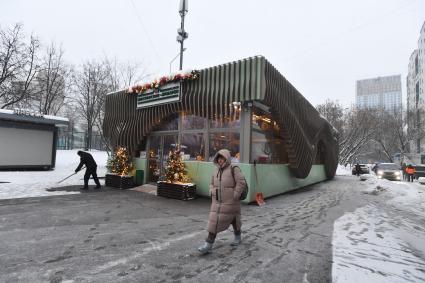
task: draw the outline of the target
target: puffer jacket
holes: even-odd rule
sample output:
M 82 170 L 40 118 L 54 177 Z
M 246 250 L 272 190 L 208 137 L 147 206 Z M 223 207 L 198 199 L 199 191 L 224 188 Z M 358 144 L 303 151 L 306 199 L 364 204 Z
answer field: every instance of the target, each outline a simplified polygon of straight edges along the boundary
M 241 227 L 241 207 L 239 199 L 243 188 L 245 185 L 245 180 L 242 173 L 238 167 L 234 168 L 234 179 L 231 170 L 231 156 L 229 151 L 225 149 L 221 149 L 214 157 L 214 163 L 217 167 L 212 176 L 210 186 L 210 193 L 212 198 L 212 202 L 210 210 L 208 226 L 208 232 L 216 234 L 222 231 L 227 230 L 229 226 L 236 217 L 236 225 L 240 231 Z M 225 164 L 220 168 L 217 162 L 217 159 L 219 155 L 223 156 L 226 160 Z

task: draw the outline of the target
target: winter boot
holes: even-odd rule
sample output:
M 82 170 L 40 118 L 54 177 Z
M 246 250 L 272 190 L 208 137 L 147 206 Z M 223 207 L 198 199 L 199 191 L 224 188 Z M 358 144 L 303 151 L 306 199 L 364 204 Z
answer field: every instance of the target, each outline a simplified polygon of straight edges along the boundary
M 81 190 L 88 190 L 88 187 L 83 187 L 81 188 L 79 189 Z
M 241 234 L 237 235 L 235 235 L 233 242 L 232 241 L 231 246 L 238 246 L 241 242 Z
M 210 253 L 212 250 L 213 243 L 205 242 L 203 245 L 198 248 L 198 251 L 203 255 Z
M 100 190 L 102 187 L 99 185 L 97 185 L 95 189 Z

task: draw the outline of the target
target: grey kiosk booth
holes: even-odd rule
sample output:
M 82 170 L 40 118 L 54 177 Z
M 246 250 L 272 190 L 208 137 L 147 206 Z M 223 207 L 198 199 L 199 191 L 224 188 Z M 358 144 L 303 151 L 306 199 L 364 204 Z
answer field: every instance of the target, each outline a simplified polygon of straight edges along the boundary
M 8 110 L 0 109 L 0 169 L 20 169 L 49 170 L 55 168 L 57 135 L 58 127 L 68 125 L 68 119 L 60 117 L 39 114 L 31 111 L 15 109 L 16 110 Z

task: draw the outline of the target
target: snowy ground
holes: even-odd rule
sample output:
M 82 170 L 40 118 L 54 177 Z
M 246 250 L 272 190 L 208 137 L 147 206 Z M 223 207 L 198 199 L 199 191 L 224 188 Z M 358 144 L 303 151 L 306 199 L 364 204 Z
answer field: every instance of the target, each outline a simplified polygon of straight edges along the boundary
M 423 240 L 425 229 L 424 219 L 425 215 L 425 186 L 418 183 L 394 182 L 386 180 L 379 180 L 372 174 L 364 184 L 364 193 L 374 195 L 379 199 L 375 202 L 359 208 L 351 213 L 347 213 L 335 221 L 333 235 L 333 264 L 332 268 L 333 282 L 425 282 L 425 244 Z
M 275 282 L 279 278 L 288 278 L 288 282 L 298 282 L 308 274 L 308 278 L 302 282 L 328 282 L 332 276 L 333 282 L 425 282 L 425 186 L 418 183 L 396 182 L 376 179 L 374 175 L 368 175 L 365 182 L 350 174 L 352 169 L 339 166 L 335 180 L 315 185 L 305 189 L 268 200 L 267 207 L 243 206 L 247 241 L 240 253 L 231 253 L 219 245 L 213 258 L 201 263 L 199 268 L 210 263 L 217 267 L 216 280 L 221 276 L 221 267 L 230 261 L 235 266 L 231 273 L 235 278 L 252 280 L 261 278 L 269 282 Z M 138 247 L 140 234 L 147 227 L 155 227 L 157 213 L 172 204 L 176 204 L 163 218 L 167 219 L 182 209 L 179 204 L 168 200 L 150 199 L 151 204 L 144 208 L 162 207 L 160 210 L 146 214 L 146 219 L 142 221 L 139 200 L 147 201 L 147 197 L 130 192 L 105 192 L 101 194 L 88 194 L 80 201 L 78 196 L 66 196 L 55 198 L 40 198 L 39 212 L 23 199 L 4 201 L 2 220 L 4 240 L 8 239 L 10 247 L 0 250 L 0 254 L 15 253 L 16 248 L 10 239 L 18 236 L 16 227 L 27 227 L 29 252 L 32 246 L 31 240 L 40 230 L 31 230 L 32 221 L 26 221 L 27 213 L 34 213 L 35 218 L 46 213 L 46 207 L 58 207 L 54 212 L 49 210 L 50 226 L 55 232 L 48 235 L 55 238 L 61 226 L 56 224 L 58 215 L 62 214 L 63 222 L 74 229 L 78 213 L 104 207 L 106 211 L 92 212 L 82 218 L 81 231 L 75 231 L 75 239 L 67 239 L 70 243 L 86 232 L 84 226 L 90 222 L 106 225 L 110 219 L 103 216 L 109 212 L 117 200 L 127 205 L 117 205 L 113 215 L 128 215 L 130 211 L 137 211 L 131 223 L 124 229 L 134 231 L 136 245 L 130 243 L 127 251 L 117 251 L 117 261 L 127 253 Z M 80 193 L 73 191 L 46 191 L 46 189 L 58 186 L 58 181 L 73 173 L 79 161 L 76 150 L 70 151 L 58 151 L 55 171 L 0 171 L 0 182 L 9 182 L 0 184 L 0 199 L 8 199 Z M 186 272 L 190 271 L 198 260 L 197 253 L 181 258 L 182 250 L 193 249 L 193 239 L 182 238 L 183 248 L 169 247 L 175 254 L 167 264 L 184 265 L 186 260 Z M 199 230 L 202 235 L 208 204 L 199 201 L 196 214 L 190 209 L 184 219 L 191 219 L 198 215 L 188 236 Z M 152 237 L 158 239 L 170 237 L 174 231 L 185 232 L 188 224 L 181 219 L 175 219 L 174 226 L 163 231 L 160 224 Z M 98 176 L 104 176 L 107 156 L 105 152 L 92 152 L 98 166 Z M 59 185 L 63 186 L 82 184 L 83 172 L 78 173 Z M 158 272 L 154 263 L 140 269 L 141 274 L 134 273 L 135 278 L 149 274 L 149 268 L 154 268 L 152 275 Z M 81 254 L 76 254 L 71 264 L 76 264 L 85 258 L 87 247 L 83 246 Z M 119 223 L 126 223 L 119 217 L 105 229 L 105 236 Z M 20 265 L 5 268 L 6 279 L 15 270 L 20 274 Z M 48 249 L 52 242 L 47 238 L 43 249 L 53 253 L 62 245 Z M 99 257 L 99 247 L 92 247 L 95 254 L 87 256 L 87 262 Z M 41 276 L 38 267 L 29 262 L 27 266 L 34 269 L 32 276 Z M 115 242 L 109 248 L 105 248 L 104 261 L 108 263 L 110 249 L 114 249 Z M 198 278 L 211 278 L 211 271 L 205 273 L 201 269 Z M 252 261 L 241 269 L 240 264 L 252 255 Z M 28 211 L 23 213 L 21 221 L 16 221 L 24 206 Z M 77 268 L 68 275 L 72 278 L 81 271 Z M 96 274 L 82 278 L 99 279 L 102 275 Z M 32 258 L 21 251 L 16 257 Z M 253 268 L 266 271 L 259 274 L 252 273 Z M 164 252 L 164 258 L 170 258 L 168 247 Z M 39 218 L 36 227 L 46 225 Z M 108 276 L 117 271 L 121 267 L 117 265 Z M 70 234 L 67 229 L 63 234 L 64 239 Z M 50 254 L 45 254 L 46 261 L 50 262 Z M 171 279 L 169 274 L 158 279 Z M 305 268 L 298 268 L 301 262 L 305 263 Z M 279 267 L 276 263 L 284 263 L 285 268 Z M 24 244 L 18 238 L 15 245 Z M 116 233 L 122 235 L 121 226 Z M 70 224 L 69 214 L 74 217 Z M 105 201 L 105 197 L 110 197 L 110 202 Z M 15 258 L 16 262 L 21 262 L 21 258 Z M 85 205 L 93 205 L 89 210 Z M 151 237 L 143 234 L 142 238 Z M 140 221 L 139 226 L 133 226 Z
M 78 165 L 80 160 L 76 150 L 58 150 L 56 158 L 56 168 L 51 171 L 0 171 L 0 195 L 0 199 L 7 199 L 33 197 L 57 195 L 60 194 L 74 194 L 79 192 L 55 191 L 51 192 L 45 190 L 49 188 L 61 186 L 83 184 L 84 169 L 63 182 L 59 184 L 57 182 L 72 174 Z M 97 176 L 104 176 L 106 171 L 106 164 L 107 156 L 106 152 L 93 151 L 91 152 L 98 165 Z M 93 183 L 91 179 L 89 185 Z M 2 182 L 9 182 L 7 183 L 1 183 Z

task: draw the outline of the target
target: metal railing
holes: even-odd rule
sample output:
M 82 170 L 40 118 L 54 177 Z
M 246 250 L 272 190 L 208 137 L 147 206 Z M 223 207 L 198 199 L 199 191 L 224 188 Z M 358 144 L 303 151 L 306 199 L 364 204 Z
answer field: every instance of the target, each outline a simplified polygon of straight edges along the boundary
M 88 147 L 87 142 L 88 137 L 87 132 L 76 131 L 70 130 L 59 130 L 58 133 L 57 144 L 57 149 L 67 150 L 74 149 L 84 149 L 91 150 L 89 149 L 102 150 L 102 151 L 106 150 L 106 146 L 103 141 L 103 139 L 101 135 L 97 133 L 92 134 L 91 141 Z

